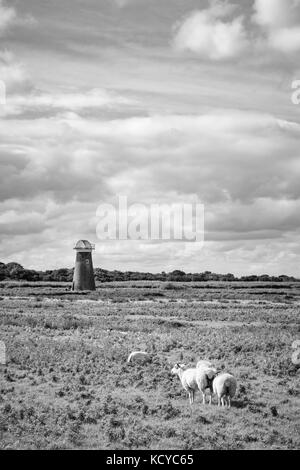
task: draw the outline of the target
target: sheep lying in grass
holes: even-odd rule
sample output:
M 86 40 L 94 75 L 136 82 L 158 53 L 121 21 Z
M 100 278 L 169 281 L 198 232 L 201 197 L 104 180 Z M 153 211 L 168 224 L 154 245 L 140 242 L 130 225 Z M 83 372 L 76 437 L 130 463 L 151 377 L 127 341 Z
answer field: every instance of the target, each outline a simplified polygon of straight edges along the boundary
M 218 406 L 222 406 L 225 407 L 227 402 L 227 407 L 230 408 L 231 404 L 231 400 L 235 395 L 237 387 L 237 382 L 234 376 L 228 373 L 221 373 L 215 377 L 212 384 L 214 393 L 217 394 L 218 400 Z
M 143 363 L 151 360 L 150 356 L 147 352 L 141 351 L 134 351 L 130 353 L 127 360 L 128 364 L 130 362 L 138 362 Z
M 205 404 L 205 392 L 206 388 L 210 388 L 210 404 L 211 402 L 211 391 L 212 393 L 211 385 L 211 381 L 215 376 L 217 371 L 214 369 L 205 368 L 207 369 L 195 368 L 191 368 L 184 371 L 184 364 L 176 363 L 171 372 L 173 374 L 178 376 L 182 384 L 183 388 L 187 391 L 189 398 L 190 404 L 192 405 L 194 401 L 194 397 L 195 393 L 198 389 L 201 391 L 203 399 L 203 404 Z

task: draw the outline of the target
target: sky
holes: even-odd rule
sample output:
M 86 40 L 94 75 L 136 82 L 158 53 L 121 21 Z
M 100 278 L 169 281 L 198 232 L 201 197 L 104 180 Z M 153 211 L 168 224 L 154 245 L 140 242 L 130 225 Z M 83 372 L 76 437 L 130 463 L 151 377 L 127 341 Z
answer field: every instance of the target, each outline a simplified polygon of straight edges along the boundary
M 286 274 L 299 276 L 300 256 L 300 92 L 293 101 L 293 82 L 300 79 L 300 0 L 77 0 L 0 0 L 0 84 L 6 88 L 5 105 L 0 98 L 0 262 L 20 262 L 25 268 L 48 269 L 74 266 L 73 246 L 78 239 L 87 239 L 96 244 L 93 265 L 107 269 L 131 270 L 157 272 L 181 269 L 187 272 L 209 271 L 241 275 L 266 273 L 272 275 Z M 97 208 L 103 204 L 115 202 L 118 195 L 126 195 L 130 204 L 165 204 L 197 202 L 205 206 L 205 244 L 168 241 L 100 240 L 97 236 Z

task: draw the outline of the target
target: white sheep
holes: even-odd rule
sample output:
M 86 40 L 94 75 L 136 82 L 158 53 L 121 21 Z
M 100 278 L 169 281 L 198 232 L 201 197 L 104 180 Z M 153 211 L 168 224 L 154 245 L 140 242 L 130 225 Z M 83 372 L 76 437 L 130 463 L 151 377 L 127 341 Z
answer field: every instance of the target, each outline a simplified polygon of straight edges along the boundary
M 217 373 L 216 369 L 212 367 L 205 367 L 204 365 L 201 367 L 196 368 L 197 371 L 196 376 L 196 380 L 199 391 L 202 393 L 202 401 L 204 405 L 206 402 L 205 393 L 206 389 L 209 389 L 209 403 L 211 406 L 212 400 L 212 383 Z
M 213 393 L 217 394 L 218 400 L 218 406 L 222 406 L 225 407 L 227 401 L 227 407 L 230 408 L 231 404 L 231 400 L 235 395 L 237 387 L 237 383 L 236 378 L 232 375 L 228 373 L 221 373 L 214 378 L 213 383 Z
M 172 374 L 176 375 L 180 378 L 183 388 L 187 391 L 189 398 L 190 404 L 192 405 L 194 401 L 194 397 L 195 393 L 198 389 L 201 391 L 203 399 L 203 404 L 205 404 L 205 389 L 209 387 L 211 388 L 211 381 L 216 374 L 216 369 L 204 369 L 190 368 L 184 371 L 184 364 L 176 363 L 171 372 Z M 210 404 L 211 402 L 211 395 L 210 397 Z
M 134 351 L 130 353 L 127 360 L 128 364 L 130 362 L 136 361 L 137 362 L 145 362 L 150 360 L 150 356 L 147 352 L 143 351 Z
M 184 370 L 184 364 L 176 363 L 171 371 L 171 373 L 178 376 L 181 382 L 184 389 L 188 393 L 190 404 L 192 405 L 194 401 L 194 394 L 198 387 L 196 380 L 196 370 L 195 368 L 191 368 L 186 370 Z
M 206 368 L 213 367 L 213 365 L 210 361 L 206 360 L 201 360 L 197 362 L 196 368 Z

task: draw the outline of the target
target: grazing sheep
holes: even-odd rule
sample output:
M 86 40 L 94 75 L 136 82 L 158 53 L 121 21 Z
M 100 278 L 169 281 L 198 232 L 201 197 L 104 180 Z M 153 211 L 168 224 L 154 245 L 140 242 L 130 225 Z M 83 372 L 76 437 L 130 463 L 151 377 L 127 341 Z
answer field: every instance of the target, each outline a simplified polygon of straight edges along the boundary
M 184 364 L 176 363 L 171 371 L 171 373 L 178 376 L 181 382 L 184 389 L 188 393 L 190 404 L 192 405 L 194 401 L 194 396 L 195 392 L 198 388 L 196 380 L 196 370 L 195 368 L 191 368 L 186 370 L 184 370 Z
M 134 351 L 130 353 L 127 360 L 128 364 L 130 362 L 145 362 L 150 360 L 150 356 L 147 352 L 141 351 Z
M 217 371 L 214 369 L 203 369 L 191 368 L 184 371 L 184 364 L 176 363 L 171 372 L 172 374 L 177 375 L 180 379 L 183 387 L 187 392 L 189 396 L 189 400 L 191 405 L 193 404 L 195 392 L 199 389 L 201 391 L 203 399 L 203 403 L 205 404 L 205 389 L 209 387 L 211 392 L 211 381 L 215 376 Z M 210 404 L 211 402 L 211 395 L 210 397 Z
M 218 406 L 222 406 L 225 407 L 227 401 L 227 407 L 230 408 L 231 404 L 231 400 L 235 395 L 237 386 L 237 382 L 234 376 L 228 373 L 221 373 L 214 378 L 213 383 L 213 392 L 217 394 L 218 400 Z
M 196 368 L 197 371 L 196 376 L 196 380 L 199 391 L 202 393 L 202 401 L 204 405 L 206 402 L 205 393 L 206 389 L 209 389 L 209 404 L 213 403 L 212 402 L 212 383 L 217 373 L 216 369 L 212 367 L 205 367 L 203 364 L 202 367 L 200 367 Z

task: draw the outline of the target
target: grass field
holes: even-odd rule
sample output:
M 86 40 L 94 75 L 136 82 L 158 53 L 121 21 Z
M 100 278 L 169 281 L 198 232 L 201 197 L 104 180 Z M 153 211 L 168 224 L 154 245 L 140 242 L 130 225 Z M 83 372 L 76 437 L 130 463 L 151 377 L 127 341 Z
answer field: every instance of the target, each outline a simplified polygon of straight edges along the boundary
M 8 364 L 0 366 L 0 448 L 5 449 L 57 449 L 80 448 L 125 449 L 295 449 L 300 447 L 300 408 L 299 369 L 291 361 L 293 341 L 300 338 L 300 283 L 190 283 L 128 282 L 98 285 L 96 293 L 71 294 L 68 284 L 1 282 L 0 287 L 0 339 L 6 343 Z M 177 360 L 193 366 L 200 358 L 212 360 L 218 368 L 234 373 L 238 381 L 238 391 L 231 410 L 219 409 L 216 404 L 203 406 L 198 394 L 192 409 L 178 379 L 169 373 Z M 125 363 L 128 355 L 134 349 L 146 349 L 154 355 L 152 362 L 144 366 Z

